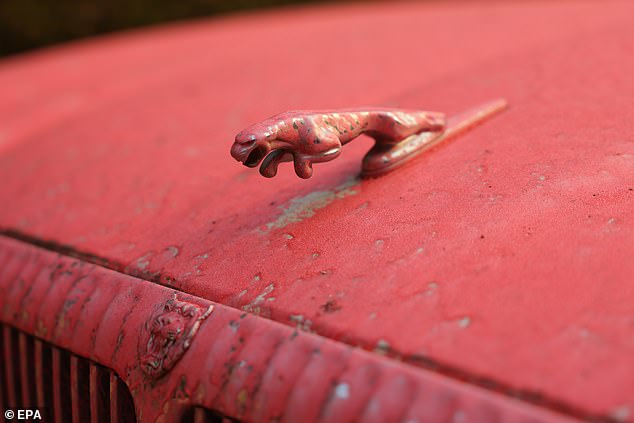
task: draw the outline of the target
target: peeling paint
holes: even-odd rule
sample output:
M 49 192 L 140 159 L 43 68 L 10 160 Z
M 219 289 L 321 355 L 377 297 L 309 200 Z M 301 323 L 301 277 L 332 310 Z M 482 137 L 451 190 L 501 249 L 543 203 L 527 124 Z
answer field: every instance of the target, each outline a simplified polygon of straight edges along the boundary
M 459 327 L 462 328 L 467 328 L 471 323 L 471 318 L 468 316 L 464 316 L 466 317 L 460 318 L 457 322 Z
M 242 310 L 252 312 L 257 314 L 260 310 L 259 305 L 263 303 L 268 295 L 274 290 L 274 284 L 272 283 L 265 287 L 263 291 L 257 296 L 248 304 L 242 307 Z
M 310 330 L 311 332 L 312 321 L 308 319 L 307 319 L 302 315 L 290 315 L 289 318 L 291 322 L 295 323 L 297 328 L 301 330 L 309 332 Z
M 383 339 L 379 339 L 374 350 L 374 352 L 380 355 L 384 355 L 388 354 L 391 348 L 390 344 L 387 341 Z
M 263 235 L 275 229 L 281 229 L 293 223 L 298 223 L 315 215 L 317 210 L 324 208 L 336 200 L 358 194 L 358 191 L 353 188 L 360 183 L 360 179 L 356 177 L 349 179 L 338 186 L 330 190 L 315 191 L 303 196 L 297 197 L 290 200 L 287 205 L 279 206 L 282 212 L 276 219 L 261 226 L 257 231 Z
M 179 248 L 175 246 L 169 246 L 165 249 L 173 256 L 171 257 L 177 257 L 179 253 Z
M 427 289 L 424 292 L 425 295 L 428 296 L 434 295 L 437 291 L 438 287 L 438 284 L 435 282 L 431 282 L 427 285 Z
M 348 399 L 350 395 L 350 388 L 348 384 L 346 383 L 339 383 L 335 388 L 335 397 L 339 398 L 340 399 Z
M 147 268 L 150 263 L 151 258 L 153 254 L 154 253 L 150 252 L 137 259 L 135 264 L 137 268 L 141 270 L 145 270 Z

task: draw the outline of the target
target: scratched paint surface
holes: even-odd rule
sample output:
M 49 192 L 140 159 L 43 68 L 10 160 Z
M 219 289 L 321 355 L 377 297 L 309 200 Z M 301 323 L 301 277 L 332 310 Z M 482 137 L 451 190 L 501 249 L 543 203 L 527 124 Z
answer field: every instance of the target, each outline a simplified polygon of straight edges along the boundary
M 462 5 L 429 4 L 351 6 L 231 18 L 114 37 L 4 61 L 0 66 L 0 201 L 0 226 L 30 237 L 56 242 L 105 259 L 109 266 L 290 325 L 414 363 L 437 363 L 553 399 L 592 413 L 628 420 L 634 411 L 633 317 L 634 177 L 634 54 L 631 3 L 539 3 Z M 371 143 L 350 145 L 338 161 L 316 167 L 311 181 L 299 180 L 283 165 L 276 179 L 268 180 L 236 164 L 227 153 L 236 131 L 283 110 L 383 105 L 443 111 L 450 114 L 503 95 L 511 108 L 479 128 L 390 175 L 375 180 L 356 180 L 361 158 Z M 335 66 L 324 66 L 323 55 L 306 54 L 299 60 L 270 61 L 271 51 L 288 58 L 306 50 L 326 49 Z
M 512 423 L 567 423 L 579 421 L 539 406 L 511 399 L 507 396 L 451 379 L 433 372 L 389 360 L 365 351 L 216 303 L 211 313 L 200 326 L 185 354 L 173 363 L 174 367 L 159 379 L 147 374 L 139 362 L 139 356 L 151 346 L 173 351 L 174 343 L 147 343 L 148 324 L 159 314 L 165 319 L 165 306 L 169 304 L 210 310 L 210 302 L 168 288 L 0 236 L 0 289 L 5 295 L 0 298 L 0 319 L 5 323 L 79 355 L 97 361 L 122 377 L 133 397 L 139 423 L 192 421 L 182 415 L 195 404 L 245 422 L 343 422 L 353 420 L 362 423 L 401 421 L 416 422 L 441 421 L 450 418 L 479 423 L 500 421 Z M 20 404 L 20 384 L 7 383 L 8 391 L 3 398 Z M 11 349 L 12 339 L 2 330 L 3 350 Z M 179 322 L 184 316 L 171 307 L 171 323 Z M 2 371 L 15 361 L 3 352 Z M 86 404 L 72 400 L 73 413 Z M 21 358 L 28 355 L 28 348 L 20 346 Z M 156 369 L 164 369 L 165 361 Z

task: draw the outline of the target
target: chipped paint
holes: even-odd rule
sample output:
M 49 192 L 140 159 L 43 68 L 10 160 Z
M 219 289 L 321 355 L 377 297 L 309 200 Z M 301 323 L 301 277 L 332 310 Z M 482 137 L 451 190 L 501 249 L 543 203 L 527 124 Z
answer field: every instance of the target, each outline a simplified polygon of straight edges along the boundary
M 466 317 L 460 318 L 457 322 L 458 326 L 463 329 L 469 327 L 471 323 L 471 318 L 468 316 L 464 316 Z
M 156 305 L 172 302 L 177 293 L 158 284 L 141 283 L 135 278 L 98 267 L 86 266 L 81 272 L 116 288 L 112 295 L 94 295 L 92 300 L 67 308 L 68 331 L 55 340 L 57 345 L 77 355 L 98 358 L 101 364 L 122 375 L 139 407 L 139 421 L 174 421 L 184 407 L 200 407 L 217 411 L 219 400 L 224 401 L 221 411 L 229 416 L 252 422 L 262 413 L 272 416 L 274 411 L 286 407 L 284 414 L 279 414 L 279 421 L 293 420 L 292 416 L 303 416 L 305 405 L 304 401 L 264 402 L 260 410 L 250 402 L 258 392 L 268 392 L 266 375 L 290 374 L 280 388 L 301 390 L 302 398 L 322 398 L 321 409 L 328 407 L 327 399 L 341 399 L 342 412 L 349 416 L 362 406 L 372 415 L 406 415 L 412 408 L 412 398 L 406 395 L 392 402 L 393 380 L 406 378 L 408 387 L 417 392 L 423 389 L 435 397 L 458 399 L 446 402 L 442 412 L 450 417 L 458 410 L 468 417 L 485 412 L 498 422 L 517 415 L 518 406 L 499 402 L 499 393 L 472 395 L 463 388 L 462 376 L 455 381 L 449 378 L 438 381 L 438 375 L 429 373 L 424 369 L 414 372 L 404 366 L 396 366 L 389 360 L 322 337 L 298 335 L 297 331 L 269 320 L 253 317 L 232 308 L 187 295 L 184 309 L 175 315 Z M 82 278 L 74 289 L 64 274 L 68 262 L 72 268 L 78 261 L 4 240 L 0 244 L 0 262 L 18 258 L 24 265 L 19 274 L 0 279 L 0 286 L 7 292 L 20 290 L 19 298 L 29 294 L 31 285 L 36 296 L 48 299 L 41 304 L 29 303 L 32 320 L 19 325 L 28 333 L 39 332 L 43 341 L 50 342 L 53 337 L 50 332 L 60 311 L 74 299 L 73 292 L 90 292 L 90 278 Z M 138 360 L 147 356 L 149 351 L 168 351 L 168 361 L 176 366 L 158 381 L 143 370 Z M 323 376 L 344 369 L 350 381 L 364 380 L 370 370 L 377 383 L 354 383 Z M 193 324 L 200 333 L 190 354 L 169 354 L 176 346 L 181 352 L 189 347 L 190 341 L 181 343 L 183 336 L 191 338 Z M 313 323 L 302 314 L 291 315 L 289 319 L 304 331 Z M 212 379 L 211 366 L 228 369 L 223 381 Z M 389 356 L 396 354 L 388 342 L 380 339 L 376 348 Z M 527 417 L 539 417 L 539 408 L 528 405 L 515 421 L 527 416 L 524 410 L 532 411 Z M 274 289 L 271 282 L 253 302 L 263 302 Z M 288 373 L 290 359 L 272 360 L 275 356 L 292 358 L 304 364 L 291 363 L 299 372 Z M 213 324 L 202 324 L 200 320 L 214 309 Z M 629 415 L 631 409 L 624 407 L 614 411 L 614 417 Z M 81 325 L 73 324 L 86 315 L 101 315 L 104 319 L 83 319 Z M 14 326 L 18 315 L 11 312 L 3 316 Z M 302 375 L 308 375 L 314 383 L 298 383 Z M 40 277 L 45 271 L 52 272 L 50 281 Z M 148 335 L 153 334 L 157 342 L 149 343 Z M 182 334 L 169 342 L 175 332 Z M 214 395 L 222 387 L 223 396 Z M 408 419 L 419 419 L 417 412 Z M 193 307 L 198 317 L 190 316 Z M 245 347 L 233 345 L 236 341 Z
M 259 305 L 263 303 L 266 299 L 266 296 L 273 292 L 274 288 L 274 284 L 272 283 L 265 287 L 263 291 L 258 295 L 248 304 L 242 307 L 242 310 L 253 313 L 257 314 L 261 311 Z
M 168 246 L 167 248 L 166 246 L 166 251 L 168 251 L 174 258 L 178 256 L 179 252 L 179 248 L 175 246 Z
M 150 263 L 151 258 L 153 254 L 152 252 L 149 252 L 137 259 L 135 263 L 136 267 L 141 270 L 145 270 L 147 268 Z
M 308 319 L 307 319 L 302 315 L 289 315 L 289 320 L 295 324 L 297 328 L 303 331 L 310 332 L 311 330 L 312 325 L 312 321 Z
M 339 311 L 342 307 L 336 300 L 330 299 L 320 306 L 323 312 L 328 313 L 333 313 Z
M 380 355 L 384 355 L 388 354 L 391 348 L 390 344 L 387 341 L 383 339 L 379 339 L 374 350 L 374 352 Z
M 326 190 L 315 191 L 303 196 L 296 197 L 290 200 L 287 205 L 278 206 L 283 211 L 276 219 L 261 226 L 257 231 L 262 234 L 266 234 L 273 230 L 283 228 L 291 224 L 301 222 L 314 216 L 318 210 L 325 208 L 336 200 L 358 194 L 358 192 L 355 188 L 360 182 L 360 178 L 354 177 L 347 180 L 343 183 L 332 189 Z
M 437 291 L 438 287 L 438 284 L 435 282 L 429 282 L 431 283 L 427 284 L 427 288 L 424 292 L 424 293 L 426 296 L 430 296 L 434 295 Z
M 335 388 L 335 397 L 339 399 L 348 399 L 350 395 L 350 388 L 348 384 L 346 383 L 339 383 Z

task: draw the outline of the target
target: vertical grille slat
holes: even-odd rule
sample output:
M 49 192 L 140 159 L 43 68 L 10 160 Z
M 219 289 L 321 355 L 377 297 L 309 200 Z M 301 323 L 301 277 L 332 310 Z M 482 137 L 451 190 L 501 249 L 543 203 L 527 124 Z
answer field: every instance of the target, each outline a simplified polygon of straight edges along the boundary
M 124 423 L 137 421 L 131 395 L 125 383 L 112 371 L 91 361 L 73 354 L 5 324 L 0 323 L 0 404 L 4 409 L 13 408 L 43 408 L 49 415 L 47 421 L 61 422 Z
M 89 369 L 86 361 L 76 356 L 72 356 L 70 364 L 71 376 L 71 393 L 72 421 L 75 423 L 84 423 L 90 421 L 91 409 L 86 405 L 90 404 L 89 392 Z
M 7 393 L 7 407 L 14 407 L 19 404 L 20 404 L 21 400 L 19 397 L 20 390 L 19 383 L 19 378 L 16 377 L 15 373 L 16 367 L 15 358 L 17 354 L 14 349 L 15 343 L 15 334 L 11 327 L 7 326 L 3 326 L 3 337 L 5 372 L 5 386 Z
M 4 333 L 1 333 L 0 336 L 0 394 L 0 409 L 5 410 L 9 408 L 8 403 L 7 397 L 6 380 L 6 370 L 5 366 L 6 362 L 4 358 L 4 350 L 5 346 L 4 337 Z
M 111 422 L 134 422 L 135 420 L 129 417 L 135 415 L 134 406 L 126 388 L 122 381 L 112 372 L 110 375 L 110 410 Z
M 34 378 L 34 369 L 33 365 L 34 359 L 34 350 L 33 339 L 22 332 L 18 332 L 18 345 L 19 349 L 20 371 L 22 394 L 22 403 L 29 407 L 34 407 L 36 404 L 36 398 Z
M 72 408 L 71 412 L 72 416 L 72 423 L 80 423 L 81 421 L 80 409 L 81 405 L 80 403 L 79 382 L 79 375 L 78 362 L 77 358 L 73 356 L 71 359 L 70 367 L 71 392 L 71 400 Z
M 118 396 L 117 381 L 115 376 L 111 374 L 109 379 L 110 401 L 110 414 L 112 423 L 118 422 L 120 418 L 119 413 L 119 403 Z
M 63 386 L 62 352 L 56 348 L 52 350 L 52 364 L 53 386 L 56 387 Z M 64 417 L 68 417 L 68 414 L 64 415 L 64 402 L 62 389 L 53 389 L 53 413 L 55 422 L 65 422 Z
M 35 374 L 36 396 L 36 402 L 38 406 L 47 406 L 47 398 L 45 397 L 44 378 L 44 368 L 43 345 L 41 341 L 36 339 L 34 342 L 34 360 Z
M 99 366 L 93 363 L 90 363 L 90 395 L 91 423 L 109 423 L 111 420 L 110 413 L 109 390 L 109 373 Z
M 193 422 L 196 423 L 206 423 L 206 410 L 205 410 L 201 408 L 196 408 L 194 411 L 194 415 Z
M 35 378 L 37 405 L 39 407 L 52 407 L 53 403 L 52 366 L 52 352 L 50 347 L 46 344 L 38 339 L 34 339 L 34 356 Z

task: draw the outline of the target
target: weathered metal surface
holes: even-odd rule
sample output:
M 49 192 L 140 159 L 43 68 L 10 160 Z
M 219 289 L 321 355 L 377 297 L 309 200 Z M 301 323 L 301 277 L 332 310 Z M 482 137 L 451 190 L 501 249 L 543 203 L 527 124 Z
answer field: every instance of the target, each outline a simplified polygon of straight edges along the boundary
M 16 58 L 0 63 L 0 203 L 0 227 L 11 233 L 114 269 L 324 337 L 426 368 L 515 397 L 527 397 L 541 404 L 566 404 L 573 414 L 632 421 L 634 376 L 631 312 L 634 302 L 632 247 L 634 98 L 631 76 L 634 72 L 631 2 L 529 2 L 372 4 L 266 14 L 135 33 Z M 369 147 L 361 139 L 346 146 L 341 157 L 306 182 L 284 172 L 271 181 L 237 165 L 227 154 L 227 143 L 239 129 L 279 111 L 370 104 L 446 111 L 449 117 L 466 107 L 498 96 L 507 98 L 511 107 L 491 121 L 411 165 L 376 180 L 358 180 L 358 163 Z M 43 315 L 51 338 L 75 330 L 79 339 L 94 338 L 83 330 L 86 319 L 66 321 L 60 313 L 59 324 Z M 40 289 L 27 302 L 4 294 L 2 300 L 20 307 L 48 307 Z M 97 349 L 116 345 L 118 334 L 105 331 L 94 342 Z M 104 320 L 120 321 L 123 315 L 107 316 L 106 299 L 90 311 Z M 134 310 L 134 294 L 117 297 L 117 310 Z M 68 276 L 63 268 L 55 273 L 61 291 L 68 288 Z M 82 303 L 86 292 L 75 291 L 71 297 Z
M 148 318 L 156 313 L 156 306 L 172 301 L 175 294 L 182 301 L 208 311 L 212 303 L 167 288 L 5 238 L 0 236 L 0 289 L 8 294 L 0 299 L 0 320 L 30 333 L 38 332 L 41 338 L 73 353 L 99 362 L 112 369 L 126 382 L 132 393 L 140 422 L 173 421 L 192 406 L 206 407 L 245 421 L 326 422 L 444 421 L 448 418 L 474 422 L 563 422 L 572 420 L 556 413 L 393 360 L 388 360 L 370 353 L 221 305 L 215 305 L 214 312 L 199 326 L 199 333 L 178 362 L 158 381 L 140 366 L 139 346 L 145 345 L 146 339 L 141 334 Z M 116 422 L 125 417 L 119 403 L 117 378 L 112 374 L 110 384 L 110 415 Z M 57 349 L 53 349 L 53 371 L 56 382 L 65 375 L 77 375 L 77 361 L 71 361 L 71 372 L 62 372 L 63 361 Z M 59 392 L 55 394 L 56 410 L 63 410 L 63 398 Z M 97 371 L 90 368 L 90 386 L 97 386 Z M 72 416 L 80 416 L 81 410 L 73 407 Z M 79 292 L 88 294 L 77 301 Z M 93 410 L 99 410 L 99 404 L 91 404 Z M 75 390 L 72 395 L 78 397 L 81 393 Z

